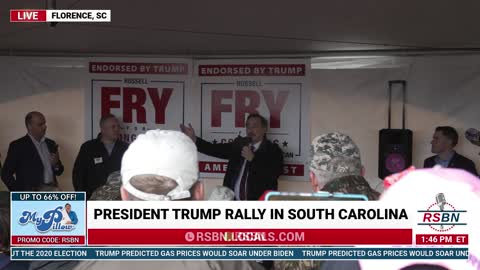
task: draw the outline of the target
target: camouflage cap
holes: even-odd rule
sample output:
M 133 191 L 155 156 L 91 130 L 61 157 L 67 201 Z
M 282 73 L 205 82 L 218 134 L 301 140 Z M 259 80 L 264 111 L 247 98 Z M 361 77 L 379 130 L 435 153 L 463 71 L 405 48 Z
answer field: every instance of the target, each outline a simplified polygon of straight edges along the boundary
M 116 171 L 111 173 L 108 177 L 105 185 L 101 186 L 94 191 L 91 196 L 89 200 L 103 200 L 107 201 L 114 200 L 121 200 L 121 196 L 120 189 L 122 184 L 120 171 Z
M 361 194 L 366 196 L 370 200 L 378 200 L 380 193 L 373 189 L 368 182 L 363 176 L 357 175 L 347 175 L 349 176 L 344 176 L 334 179 L 325 185 L 320 191 L 326 191 L 332 193 L 339 193 L 337 192 L 348 194 Z
M 334 178 L 346 175 L 356 175 L 360 174 L 361 168 L 361 160 L 359 148 L 357 146 L 349 136 L 338 132 L 334 132 L 321 135 L 312 140 L 309 164 L 310 170 L 316 173 L 321 173 L 323 172 L 333 174 Z

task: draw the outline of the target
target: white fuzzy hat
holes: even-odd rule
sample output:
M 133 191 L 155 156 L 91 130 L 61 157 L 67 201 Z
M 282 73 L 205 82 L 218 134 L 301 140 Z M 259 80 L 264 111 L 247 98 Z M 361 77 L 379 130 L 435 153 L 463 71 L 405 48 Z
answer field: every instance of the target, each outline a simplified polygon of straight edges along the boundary
M 199 177 L 197 148 L 190 138 L 181 132 L 170 130 L 151 130 L 139 136 L 130 146 L 123 156 L 121 168 L 122 183 L 125 190 L 139 199 L 148 200 L 177 200 L 190 197 L 190 189 Z M 130 184 L 130 179 L 135 176 L 147 174 L 162 176 L 170 178 L 176 181 L 178 186 L 166 195 L 162 195 L 146 193 L 137 189 Z
M 469 217 L 468 223 L 469 233 L 469 259 L 465 260 L 409 260 L 405 259 L 395 260 L 360 260 L 362 270 L 398 270 L 416 264 L 428 264 L 442 266 L 450 270 L 475 270 L 480 269 L 480 231 L 477 229 L 480 228 L 480 211 L 478 207 L 480 204 L 480 179 L 477 177 L 465 171 L 459 169 L 443 168 L 436 166 L 435 168 L 414 170 L 405 174 L 399 181 L 395 183 L 382 194 L 381 201 L 385 202 L 396 203 L 400 206 L 407 208 L 419 209 L 427 207 L 429 201 L 434 203 L 436 199 L 436 195 L 440 193 L 444 193 L 444 199 L 453 205 L 458 209 L 467 210 Z M 432 230 L 432 234 L 437 233 Z
M 233 191 L 227 187 L 221 186 L 217 186 L 212 191 L 208 200 L 211 201 L 233 201 L 235 197 L 235 195 L 234 191 Z

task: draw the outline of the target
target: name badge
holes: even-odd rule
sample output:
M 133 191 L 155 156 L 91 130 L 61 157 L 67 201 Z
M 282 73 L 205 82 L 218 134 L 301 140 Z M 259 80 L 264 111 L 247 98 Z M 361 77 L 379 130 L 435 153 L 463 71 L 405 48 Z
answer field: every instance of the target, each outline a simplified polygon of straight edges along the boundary
M 96 157 L 98 158 L 94 158 L 94 164 L 104 163 L 103 162 L 103 158 L 101 157 Z

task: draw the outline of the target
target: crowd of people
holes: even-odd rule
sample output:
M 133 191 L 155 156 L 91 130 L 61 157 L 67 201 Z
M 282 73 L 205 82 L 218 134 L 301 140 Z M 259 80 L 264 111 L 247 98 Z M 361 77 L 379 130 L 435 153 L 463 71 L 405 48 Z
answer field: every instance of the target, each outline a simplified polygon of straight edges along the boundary
M 140 135 L 129 146 L 119 140 L 119 120 L 113 115 L 107 115 L 100 119 L 100 133 L 97 138 L 83 144 L 75 161 L 73 173 L 73 184 L 76 191 L 85 191 L 89 200 L 135 200 L 154 201 L 177 200 L 204 200 L 204 187 L 199 178 L 197 151 L 209 155 L 228 160 L 228 168 L 224 178 L 223 188 L 214 191 L 222 193 L 215 197 L 234 200 L 258 200 L 266 191 L 278 189 L 278 179 L 282 173 L 283 163 L 283 154 L 280 148 L 266 137 L 268 122 L 263 116 L 253 112 L 246 120 L 246 138 L 239 137 L 230 143 L 212 144 L 196 136 L 192 126 L 180 125 L 180 131 L 164 130 L 152 130 Z M 394 200 L 408 193 L 412 200 L 408 203 L 414 205 L 424 191 L 433 187 L 440 190 L 446 189 L 458 192 L 458 198 L 468 198 L 474 203 L 480 202 L 480 183 L 474 163 L 454 150 L 458 142 L 458 134 L 453 127 L 437 127 L 433 136 L 432 151 L 435 155 L 425 160 L 424 167 L 431 169 L 416 170 L 412 168 L 401 174 L 391 176 L 385 181 L 387 189 L 382 195 L 372 188 L 365 178 L 359 147 L 348 135 L 337 132 L 323 134 L 314 138 L 311 145 L 311 154 L 308 163 L 312 192 L 339 192 L 351 194 L 363 194 L 370 200 Z M 472 260 L 457 264 L 438 262 L 413 262 L 405 261 L 387 264 L 381 261 L 274 262 L 234 261 L 189 261 L 135 262 L 95 261 L 73 262 L 67 265 L 60 262 L 35 262 L 29 265 L 30 269 L 243 269 L 367 269 L 400 269 L 405 270 L 438 269 L 478 269 L 478 258 L 476 266 Z M 49 191 L 58 189 L 56 177 L 64 171 L 56 142 L 46 138 L 46 119 L 40 112 L 29 112 L 25 118 L 27 135 L 11 143 L 2 170 L 2 180 L 11 191 Z M 8 241 L 1 239 L 2 254 L 8 253 Z

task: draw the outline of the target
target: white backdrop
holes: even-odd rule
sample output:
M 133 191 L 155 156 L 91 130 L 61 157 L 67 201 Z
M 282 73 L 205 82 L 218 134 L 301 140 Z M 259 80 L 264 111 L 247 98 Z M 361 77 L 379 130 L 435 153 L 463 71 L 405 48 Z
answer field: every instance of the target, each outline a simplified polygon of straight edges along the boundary
M 471 145 L 463 139 L 462 133 L 469 127 L 480 127 L 480 109 L 478 105 L 480 98 L 480 56 L 438 56 L 436 57 L 416 57 L 400 68 L 352 69 L 312 69 L 311 120 L 311 137 L 330 131 L 341 131 L 350 135 L 359 145 L 368 178 L 374 187 L 380 182 L 377 176 L 378 130 L 385 127 L 387 123 L 387 81 L 394 79 L 406 79 L 408 84 L 407 127 L 414 131 L 413 163 L 421 167 L 424 158 L 430 155 L 430 142 L 434 127 L 440 125 L 453 125 L 462 135 L 457 150 L 474 161 L 480 169 L 480 148 Z M 40 110 L 47 116 L 48 135 L 59 143 L 61 157 L 65 165 L 65 173 L 59 178 L 61 187 L 67 190 L 72 189 L 71 176 L 72 165 L 80 146 L 85 141 L 85 107 L 84 92 L 89 89 L 87 58 L 4 57 L 0 57 L 0 113 L 3 117 L 0 135 L 0 152 L 4 161 L 9 142 L 25 134 L 24 117 L 27 111 Z M 310 187 L 308 182 L 280 181 L 280 189 L 294 191 L 308 191 Z M 221 180 L 206 181 L 208 189 L 221 182 Z
M 423 160 L 431 155 L 430 150 L 430 143 L 435 127 L 441 125 L 450 125 L 456 128 L 460 136 L 459 144 L 456 149 L 460 153 L 472 159 L 480 170 L 480 148 L 472 145 L 465 140 L 463 134 L 468 127 L 480 127 L 480 108 L 478 104 L 480 96 L 480 57 L 464 56 L 465 57 L 453 56 L 449 57 L 418 57 L 402 63 L 399 67 L 385 68 L 345 69 L 312 69 L 312 136 L 331 131 L 341 131 L 351 136 L 358 143 L 368 179 L 374 187 L 381 181 L 377 178 L 378 164 L 378 130 L 387 127 L 387 116 L 388 100 L 387 81 L 401 79 L 408 81 L 407 91 L 406 126 L 413 131 L 413 162 L 415 166 L 423 166 Z M 400 92 L 394 90 L 393 118 L 393 127 L 401 127 Z M 328 64 L 323 67 L 328 68 Z

